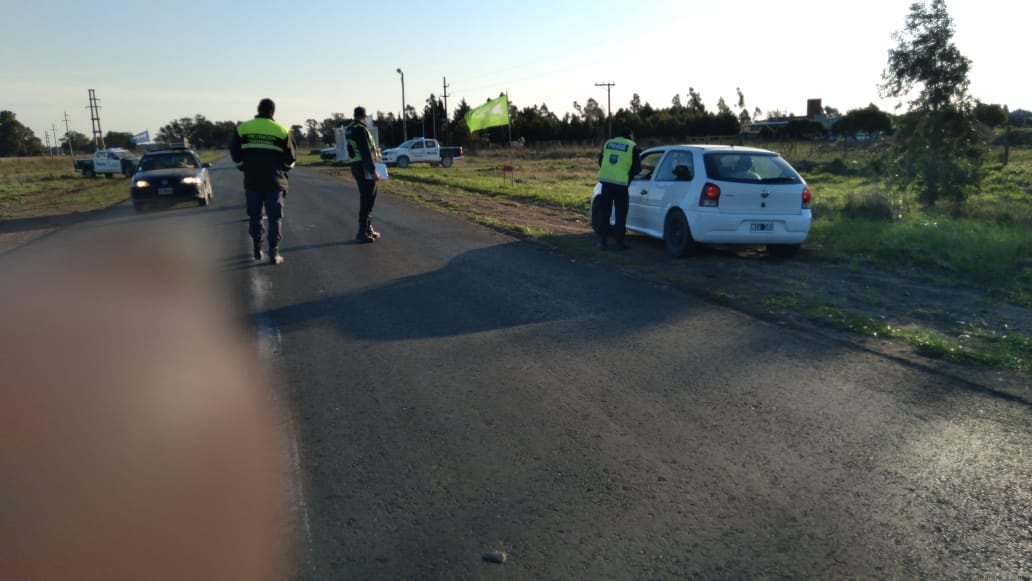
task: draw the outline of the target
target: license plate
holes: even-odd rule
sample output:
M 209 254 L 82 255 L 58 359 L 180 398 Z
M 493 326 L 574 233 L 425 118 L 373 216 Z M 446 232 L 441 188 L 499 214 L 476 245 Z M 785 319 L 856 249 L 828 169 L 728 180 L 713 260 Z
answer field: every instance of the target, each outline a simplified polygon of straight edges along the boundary
M 753 232 L 770 232 L 774 230 L 774 223 L 752 223 L 750 226 L 750 230 Z
M 174 192 L 174 188 L 170 187 L 165 187 L 161 188 L 158 188 L 158 194 L 161 195 L 172 195 Z

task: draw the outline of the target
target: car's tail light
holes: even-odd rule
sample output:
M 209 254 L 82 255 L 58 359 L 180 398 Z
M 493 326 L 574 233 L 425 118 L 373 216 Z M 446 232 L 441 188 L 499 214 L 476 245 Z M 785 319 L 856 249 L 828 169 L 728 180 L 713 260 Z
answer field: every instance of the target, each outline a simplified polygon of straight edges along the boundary
M 802 209 L 809 209 L 811 200 L 811 193 L 808 187 L 804 187 L 802 194 Z
M 700 197 L 699 205 L 703 207 L 719 207 L 720 188 L 712 183 L 707 183 L 703 188 Z

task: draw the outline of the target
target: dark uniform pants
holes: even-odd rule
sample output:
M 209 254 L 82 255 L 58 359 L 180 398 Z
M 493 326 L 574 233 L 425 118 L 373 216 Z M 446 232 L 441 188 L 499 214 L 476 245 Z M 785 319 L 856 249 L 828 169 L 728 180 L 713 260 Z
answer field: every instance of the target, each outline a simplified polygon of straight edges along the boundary
M 281 225 L 284 212 L 285 192 L 280 191 L 266 192 L 260 192 L 246 191 L 247 214 L 249 218 L 249 232 L 255 244 L 261 244 L 264 233 L 262 221 L 263 208 L 268 220 L 268 239 L 270 247 L 278 246 L 281 239 Z
M 360 193 L 359 224 L 359 230 L 363 232 L 367 231 L 371 224 L 371 217 L 377 194 L 377 182 L 366 178 L 360 163 L 356 163 L 351 166 L 352 175 L 356 182 Z
M 628 186 L 607 183 L 603 182 L 600 197 L 601 210 L 599 214 L 598 235 L 604 243 L 608 236 L 612 236 L 617 243 L 622 243 L 625 234 L 626 222 L 629 206 L 629 195 Z M 614 204 L 615 206 L 615 224 L 610 225 L 609 218 L 613 213 Z

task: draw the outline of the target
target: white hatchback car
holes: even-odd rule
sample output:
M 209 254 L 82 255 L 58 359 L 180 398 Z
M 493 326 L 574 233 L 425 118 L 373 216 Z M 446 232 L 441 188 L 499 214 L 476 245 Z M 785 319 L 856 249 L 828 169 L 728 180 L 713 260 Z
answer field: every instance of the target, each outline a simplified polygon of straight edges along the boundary
M 684 256 L 698 244 L 740 245 L 765 245 L 769 255 L 784 257 L 794 255 L 808 235 L 812 218 L 810 207 L 811 194 L 803 178 L 777 153 L 763 149 L 732 146 L 678 145 L 650 148 L 641 154 L 642 171 L 629 183 L 628 230 L 664 240 L 669 253 L 676 257 Z M 600 184 L 595 185 L 591 203 L 593 224 L 598 224 Z

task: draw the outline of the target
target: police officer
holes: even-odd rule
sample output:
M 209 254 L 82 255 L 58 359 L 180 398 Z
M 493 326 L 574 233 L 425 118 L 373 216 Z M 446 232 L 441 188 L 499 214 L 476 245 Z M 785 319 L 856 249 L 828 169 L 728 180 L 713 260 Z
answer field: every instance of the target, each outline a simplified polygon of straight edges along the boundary
M 377 183 L 380 179 L 376 172 L 375 164 L 380 160 L 372 134 L 365 125 L 367 117 L 365 109 L 358 105 L 354 110 L 354 120 L 344 129 L 350 157 L 350 167 L 352 175 L 356 182 L 360 193 L 359 226 L 356 241 L 362 243 L 372 243 L 381 236 L 373 227 L 371 216 L 377 193 Z
M 262 221 L 263 208 L 269 224 L 268 238 L 271 264 L 280 264 L 284 261 L 279 253 L 278 246 L 281 239 L 281 227 L 288 184 L 287 172 L 294 167 L 296 160 L 295 145 L 288 129 L 274 120 L 275 104 L 270 98 L 260 100 L 256 117 L 239 125 L 232 141 L 230 150 L 232 159 L 243 173 L 250 235 L 253 241 L 254 260 L 262 261 L 262 239 L 264 232 Z
M 629 196 L 628 187 L 631 177 L 638 174 L 641 170 L 640 159 L 640 150 L 633 140 L 633 133 L 629 128 L 623 130 L 619 137 L 610 139 L 605 143 L 599 156 L 599 166 L 598 179 L 601 184 L 601 191 L 598 203 L 600 208 L 596 215 L 596 228 L 599 238 L 598 249 L 607 250 L 607 239 L 610 235 L 614 238 L 618 251 L 627 249 L 624 240 L 626 220 L 629 206 Z M 609 217 L 613 212 L 615 204 L 615 225 L 610 226 Z

